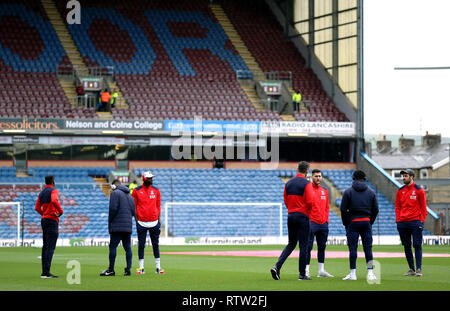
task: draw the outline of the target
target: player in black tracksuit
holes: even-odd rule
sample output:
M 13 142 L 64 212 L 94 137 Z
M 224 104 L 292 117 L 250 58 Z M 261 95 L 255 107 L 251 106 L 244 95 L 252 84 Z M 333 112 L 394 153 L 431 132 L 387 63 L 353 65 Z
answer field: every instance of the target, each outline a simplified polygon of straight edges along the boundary
M 349 249 L 350 273 L 343 280 L 356 280 L 356 265 L 358 241 L 360 235 L 361 237 L 368 271 L 367 280 L 376 280 L 373 270 L 372 237 L 372 226 L 378 214 L 378 203 L 376 195 L 367 185 L 364 171 L 356 170 L 353 175 L 353 183 L 351 187 L 345 190 L 340 207 L 342 220 L 343 224 L 346 229 L 347 241 Z

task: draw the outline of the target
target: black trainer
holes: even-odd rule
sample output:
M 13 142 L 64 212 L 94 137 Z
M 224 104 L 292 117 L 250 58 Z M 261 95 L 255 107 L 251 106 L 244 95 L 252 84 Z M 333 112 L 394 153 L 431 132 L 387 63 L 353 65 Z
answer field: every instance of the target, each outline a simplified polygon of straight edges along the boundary
M 275 267 L 273 267 L 270 271 L 273 279 L 275 280 L 279 280 L 280 279 L 280 275 L 279 270 Z
M 305 276 L 300 275 L 299 278 L 299 280 L 312 280 L 310 277 L 305 275 Z
M 130 276 L 131 274 L 129 269 L 125 268 L 124 272 L 124 276 Z
M 115 272 L 114 271 L 110 271 L 108 268 L 108 270 L 104 270 L 100 275 L 101 276 L 115 276 Z

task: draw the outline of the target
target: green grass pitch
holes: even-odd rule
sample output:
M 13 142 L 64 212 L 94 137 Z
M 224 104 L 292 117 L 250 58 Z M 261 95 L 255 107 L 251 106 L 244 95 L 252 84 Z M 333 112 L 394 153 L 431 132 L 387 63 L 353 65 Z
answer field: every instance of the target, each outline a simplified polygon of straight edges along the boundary
M 317 259 L 311 259 L 311 270 L 312 281 L 298 281 L 298 258 L 288 258 L 281 272 L 281 280 L 276 281 L 271 278 L 269 270 L 276 263 L 276 258 L 217 256 L 202 256 L 161 254 L 162 267 L 166 270 L 165 274 L 155 275 L 154 270 L 154 261 L 150 246 L 146 248 L 146 275 L 136 275 L 135 271 L 138 265 L 137 248 L 133 246 L 133 260 L 132 275 L 127 277 L 122 275 L 125 264 L 125 253 L 119 245 L 116 262 L 116 277 L 100 277 L 99 273 L 108 266 L 108 247 L 57 247 L 52 264 L 52 273 L 58 275 L 59 279 L 40 279 L 41 267 L 40 248 L 0 248 L 0 291 L 130 291 L 311 291 L 450 291 L 450 258 L 423 258 L 423 278 L 402 276 L 408 269 L 405 258 L 373 258 L 379 262 L 381 274 L 381 284 L 368 284 L 365 279 L 366 273 L 364 258 L 357 259 L 357 281 L 343 281 L 342 279 L 349 271 L 348 259 L 325 259 L 325 269 L 336 277 L 332 278 L 317 278 Z M 282 250 L 284 245 L 244 246 L 169 246 L 161 245 L 161 252 L 179 251 L 256 250 Z M 66 277 L 70 269 L 65 266 L 70 259 L 80 261 L 81 271 L 80 284 L 68 284 Z M 450 253 L 450 246 L 423 246 L 424 253 Z M 374 252 L 402 252 L 402 246 L 374 246 Z M 327 246 L 328 251 L 347 251 L 346 246 Z M 358 250 L 362 251 L 361 245 Z

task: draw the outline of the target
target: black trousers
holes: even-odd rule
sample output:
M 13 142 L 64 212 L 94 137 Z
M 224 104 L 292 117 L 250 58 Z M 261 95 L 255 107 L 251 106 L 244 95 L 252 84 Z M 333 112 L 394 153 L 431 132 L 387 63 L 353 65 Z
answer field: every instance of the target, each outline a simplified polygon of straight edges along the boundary
M 51 264 L 58 237 L 59 233 L 58 232 L 58 222 L 52 219 L 46 218 L 41 219 L 41 225 L 43 233 L 43 244 L 41 257 L 42 265 L 42 274 L 49 274 L 50 272 Z
M 370 270 L 373 266 L 372 265 L 373 258 L 372 247 L 373 242 L 371 225 L 369 221 L 352 221 L 346 228 L 346 232 L 347 240 L 349 251 L 349 255 L 350 269 L 356 269 L 357 254 L 358 242 L 360 236 L 361 238 L 367 266 Z
M 149 228 L 147 228 L 142 226 L 138 223 L 136 222 L 137 231 L 138 237 L 138 253 L 139 259 L 144 259 L 144 252 L 147 234 L 147 230 L 149 233 L 152 245 L 153 253 L 155 258 L 160 258 L 159 244 L 160 228 L 161 225 L 159 221 L 155 227 Z
M 114 271 L 115 262 L 117 251 L 117 247 L 122 240 L 122 245 L 126 253 L 127 270 L 130 270 L 132 264 L 132 260 L 131 237 L 131 233 L 125 232 L 110 232 L 109 257 L 109 270 Z
M 300 250 L 299 259 L 299 272 L 301 276 L 305 276 L 305 272 L 308 252 L 308 246 L 310 231 L 310 222 L 309 217 L 301 213 L 294 212 L 289 214 L 287 223 L 288 229 L 288 245 L 284 249 L 281 254 L 276 265 L 276 269 L 280 270 L 283 264 L 295 248 L 298 241 Z

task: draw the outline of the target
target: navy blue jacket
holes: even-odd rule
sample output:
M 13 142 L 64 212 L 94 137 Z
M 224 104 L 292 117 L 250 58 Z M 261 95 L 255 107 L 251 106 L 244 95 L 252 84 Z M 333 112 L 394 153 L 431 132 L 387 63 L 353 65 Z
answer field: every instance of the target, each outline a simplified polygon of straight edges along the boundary
M 344 226 L 347 226 L 353 219 L 362 218 L 370 218 L 370 223 L 373 224 L 377 216 L 379 210 L 378 207 L 378 201 L 375 192 L 371 189 L 370 189 L 365 181 L 355 180 L 350 188 L 346 189 L 343 195 L 340 208 L 342 221 Z
M 135 207 L 133 198 L 129 194 L 129 189 L 123 185 L 119 185 L 111 194 L 110 198 L 109 209 L 108 227 L 109 233 L 116 232 L 123 232 L 132 233 L 132 219 L 135 215 Z

